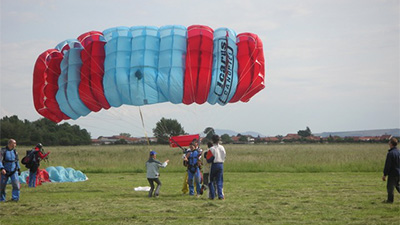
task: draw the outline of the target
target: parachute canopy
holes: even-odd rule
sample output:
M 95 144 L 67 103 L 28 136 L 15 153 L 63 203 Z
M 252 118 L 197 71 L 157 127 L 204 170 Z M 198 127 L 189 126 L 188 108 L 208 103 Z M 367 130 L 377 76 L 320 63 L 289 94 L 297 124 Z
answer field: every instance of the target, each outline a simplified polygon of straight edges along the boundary
M 88 178 L 85 174 L 78 170 L 76 170 L 72 168 L 65 168 L 61 166 L 54 167 L 50 166 L 52 167 L 47 167 L 45 170 L 39 169 L 36 178 L 36 184 L 39 185 L 44 182 L 73 182 L 84 181 L 88 180 Z M 27 170 L 22 172 L 19 178 L 20 183 L 28 183 L 29 179 L 29 170 Z M 11 180 L 9 180 L 10 184 Z
M 195 134 L 197 135 L 186 135 L 174 136 L 170 137 L 169 141 L 170 145 L 170 147 L 179 147 L 188 146 L 192 143 L 194 139 L 199 140 L 200 137 L 199 134 Z
M 53 49 L 47 50 L 40 55 L 35 64 L 33 75 L 33 99 L 35 107 L 39 114 L 55 122 L 59 122 L 67 119 L 75 119 L 93 112 L 112 107 L 118 107 L 124 104 L 138 106 L 165 102 L 190 104 L 194 103 L 201 104 L 206 103 L 223 105 L 240 101 L 247 102 L 257 93 L 264 88 L 265 67 L 262 42 L 256 34 L 248 33 L 237 34 L 229 28 L 219 28 L 215 30 L 207 26 L 195 25 L 187 27 L 176 25 L 171 25 L 158 28 L 151 26 L 117 27 L 107 29 L 102 32 L 92 31 L 82 34 L 76 39 L 69 39 L 62 42 Z

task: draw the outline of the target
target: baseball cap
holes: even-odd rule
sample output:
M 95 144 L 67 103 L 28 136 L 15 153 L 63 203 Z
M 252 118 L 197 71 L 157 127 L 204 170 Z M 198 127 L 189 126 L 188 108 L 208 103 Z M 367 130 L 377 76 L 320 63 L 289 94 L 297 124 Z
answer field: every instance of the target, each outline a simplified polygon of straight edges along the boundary
M 154 151 L 150 151 L 150 155 L 155 155 L 158 154 Z

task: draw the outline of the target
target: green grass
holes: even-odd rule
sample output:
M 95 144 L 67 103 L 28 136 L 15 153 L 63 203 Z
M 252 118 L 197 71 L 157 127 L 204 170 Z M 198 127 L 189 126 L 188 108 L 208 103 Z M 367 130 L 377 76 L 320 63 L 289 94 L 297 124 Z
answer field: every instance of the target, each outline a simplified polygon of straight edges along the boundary
M 225 165 L 225 169 L 230 172 L 379 172 L 383 170 L 382 165 L 386 155 L 388 148 L 386 144 L 334 144 L 332 145 L 322 144 L 308 145 L 229 145 L 225 146 L 227 153 L 227 161 Z M 144 166 L 147 159 L 149 150 L 153 149 L 157 151 L 159 161 L 170 159 L 170 163 L 165 172 L 178 172 L 182 171 L 181 149 L 175 148 L 171 148 L 167 146 L 81 146 L 77 147 L 50 147 L 45 149 L 52 152 L 49 163 L 42 163 L 42 167 L 55 166 L 61 165 L 65 167 L 70 167 L 78 169 L 86 173 L 90 172 L 103 173 L 138 172 L 144 172 Z M 19 154 L 22 156 L 27 148 L 19 147 Z
M 161 180 L 163 184 L 159 198 L 148 198 L 146 192 L 134 192 L 133 187 L 148 186 L 144 171 L 144 163 L 147 158 L 148 147 L 119 146 L 115 147 L 94 146 L 69 148 L 65 147 L 49 148 L 53 155 L 50 162 L 42 164 L 42 168 L 50 165 L 70 167 L 85 171 L 89 181 L 73 183 L 48 183 L 31 190 L 25 183 L 21 188 L 21 199 L 18 203 L 8 202 L 0 204 L 0 224 L 394 224 L 398 225 L 400 220 L 400 195 L 396 193 L 394 205 L 381 203 L 386 197 L 386 183 L 381 180 L 381 173 L 387 149 L 387 145 L 284 145 L 260 146 L 228 145 L 224 179 L 224 189 L 226 200 L 208 200 L 205 195 L 199 198 L 182 195 L 180 191 L 184 174 L 179 151 L 156 145 L 160 160 L 170 158 L 171 164 L 166 168 L 161 170 Z M 8 184 L 6 199 L 10 198 L 11 188 Z

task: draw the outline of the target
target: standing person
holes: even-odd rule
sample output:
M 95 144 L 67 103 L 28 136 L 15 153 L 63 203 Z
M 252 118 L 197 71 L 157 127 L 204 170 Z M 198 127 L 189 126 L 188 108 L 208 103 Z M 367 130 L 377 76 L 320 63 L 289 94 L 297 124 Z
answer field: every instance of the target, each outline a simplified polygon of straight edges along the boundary
M 40 161 L 43 159 L 47 158 L 50 153 L 51 152 L 49 152 L 45 154 L 42 153 L 43 147 L 44 146 L 40 143 L 38 143 L 34 149 L 31 150 L 34 151 L 30 154 L 34 154 L 33 156 L 33 160 L 32 165 L 29 169 L 29 182 L 28 187 L 36 187 L 36 179 L 37 175 L 40 165 Z
M 201 192 L 204 192 L 202 191 L 207 190 L 208 184 L 209 186 L 210 181 L 209 177 L 212 163 L 208 163 L 207 160 L 204 164 L 203 162 L 203 184 L 201 188 Z M 207 145 L 208 149 L 204 152 L 204 157 L 202 158 L 207 158 L 207 154 L 212 146 L 213 146 L 212 142 L 208 142 Z M 209 197 L 210 199 L 210 195 L 209 193 Z
M 389 146 L 390 148 L 388 151 L 386 158 L 383 174 L 382 180 L 386 182 L 386 176 L 388 176 L 387 183 L 387 191 L 388 195 L 387 200 L 384 201 L 384 203 L 393 203 L 394 199 L 394 188 L 395 190 L 395 187 L 400 194 L 400 153 L 399 149 L 397 149 L 398 140 L 395 138 L 391 138 L 389 142 Z
M 0 156 L 0 172 L 1 170 L 0 177 L 0 202 L 5 202 L 6 198 L 6 185 L 9 178 L 11 178 L 12 190 L 12 196 L 11 200 L 17 202 L 20 196 L 20 188 L 19 175 L 21 174 L 20 170 L 20 166 L 18 161 L 18 154 L 15 148 L 16 146 L 16 142 L 14 139 L 10 139 L 7 146 L 1 149 Z
M 187 160 L 187 169 L 188 177 L 189 191 L 189 195 L 193 196 L 194 194 L 194 183 L 196 186 L 196 190 L 197 196 L 201 195 L 201 185 L 200 187 L 201 182 L 201 178 L 199 164 L 200 164 L 199 157 L 200 156 L 198 151 L 194 143 L 191 143 L 189 147 L 190 147 L 191 151 L 187 153 L 185 160 Z
M 150 191 L 148 196 L 152 198 L 155 185 L 154 187 L 154 182 L 158 184 L 154 193 L 154 197 L 158 197 L 161 185 L 161 183 L 159 179 L 160 174 L 159 173 L 159 168 L 165 168 L 170 160 L 167 160 L 163 163 L 162 163 L 156 159 L 156 157 L 157 153 L 155 151 L 151 151 L 149 159 L 146 163 L 147 173 L 147 179 L 151 187 Z
M 210 195 L 210 199 L 214 199 L 215 197 L 215 190 L 214 186 L 216 182 L 217 187 L 218 197 L 221 201 L 225 199 L 223 191 L 223 164 L 225 160 L 226 156 L 225 148 L 221 145 L 219 144 L 220 138 L 217 134 L 212 136 L 213 145 L 210 149 L 207 155 L 207 162 L 212 162 L 212 164 L 210 174 L 210 178 L 211 182 L 209 186 Z
M 182 160 L 183 158 L 183 164 L 186 168 L 186 169 L 183 181 L 182 194 L 184 195 L 189 191 L 188 184 L 188 180 L 187 163 L 188 161 L 186 155 L 187 157 L 187 154 L 191 151 L 189 147 L 188 149 L 186 149 L 183 153 Z

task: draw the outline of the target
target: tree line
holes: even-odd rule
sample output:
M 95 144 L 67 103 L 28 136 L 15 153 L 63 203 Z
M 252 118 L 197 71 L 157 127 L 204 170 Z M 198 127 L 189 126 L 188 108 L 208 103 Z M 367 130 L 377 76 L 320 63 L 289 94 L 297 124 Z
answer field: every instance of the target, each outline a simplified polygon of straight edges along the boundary
M 87 145 L 91 144 L 91 137 L 86 129 L 82 129 L 77 125 L 71 125 L 67 123 L 57 124 L 49 120 L 44 118 L 31 122 L 27 120 L 22 121 L 15 115 L 10 117 L 6 116 L 0 120 L 0 127 L 1 131 L 0 136 L 0 141 L 2 146 L 6 145 L 9 138 L 11 138 L 16 140 L 19 145 L 34 145 L 38 143 L 42 143 L 47 146 L 58 146 L 56 145 L 66 146 Z

